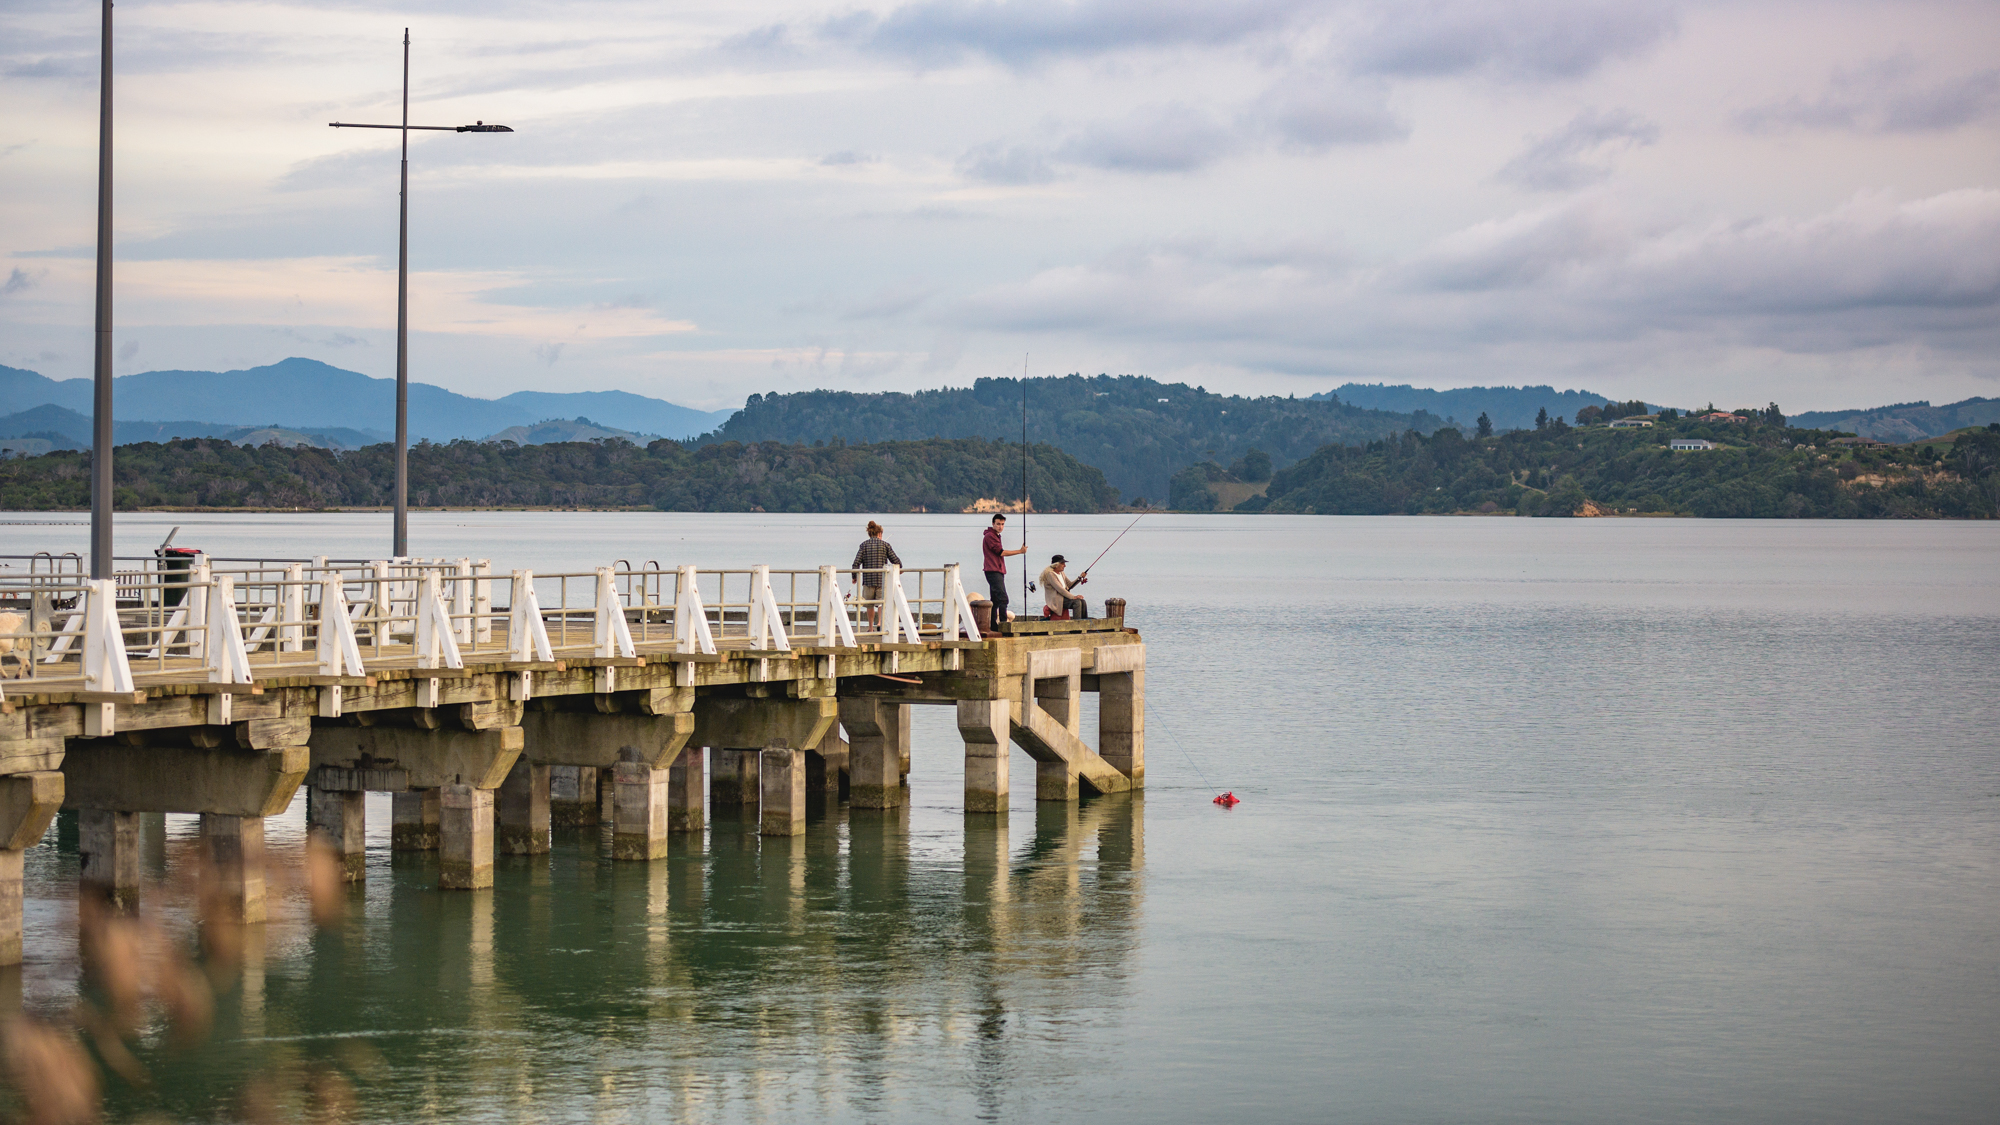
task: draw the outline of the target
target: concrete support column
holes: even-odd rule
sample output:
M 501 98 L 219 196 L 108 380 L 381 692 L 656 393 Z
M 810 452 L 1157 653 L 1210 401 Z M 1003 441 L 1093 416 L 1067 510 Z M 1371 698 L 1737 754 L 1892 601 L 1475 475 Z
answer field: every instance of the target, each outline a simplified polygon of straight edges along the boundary
M 61 806 L 65 792 L 64 775 L 57 771 L 31 771 L 0 777 L 0 968 L 20 965 L 23 953 L 24 895 L 23 881 L 24 851 L 42 839 Z M 10 977 L 18 985 L 16 970 L 0 973 L 0 993 L 6 993 L 5 979 Z M 7 996 L 0 994 L 0 1010 L 6 1007 Z
M 598 766 L 552 765 L 550 769 L 550 810 L 552 827 L 589 827 L 600 823 L 598 792 Z
M 0 967 L 19 966 L 23 959 L 24 908 L 24 850 L 0 849 Z M 18 973 L 17 969 L 8 968 L 9 973 Z
M 759 800 L 759 782 L 758 778 L 759 750 L 711 747 L 710 800 L 714 806 L 736 806 L 753 805 Z
M 965 812 L 970 813 L 1005 813 L 1009 810 L 1010 768 L 1010 736 L 1009 705 L 1004 699 L 990 700 L 962 700 L 957 703 L 957 720 L 965 751 L 964 778 Z
M 705 769 L 703 747 L 686 746 L 667 769 L 667 807 L 668 831 L 678 833 L 699 833 L 705 829 Z
M 459 784 L 442 787 L 440 806 L 440 887 L 444 889 L 481 889 L 493 886 L 494 850 L 494 792 Z
M 621 762 L 612 767 L 616 793 L 615 798 L 613 859 L 647 861 L 663 857 L 667 854 L 670 770 L 654 769 L 642 762 Z
M 1079 773 L 1074 765 L 1065 761 L 1048 761 L 1036 760 L 1036 801 L 1076 802 L 1080 799 Z
M 1128 776 L 1136 788 L 1144 783 L 1144 669 L 1129 672 L 1099 674 L 1099 755 L 1110 765 Z
M 912 769 L 910 704 L 889 704 L 882 707 L 886 720 L 893 725 L 885 728 L 885 733 L 893 740 L 898 760 L 899 784 L 907 786 L 907 778 Z
M 597 770 L 597 781 L 596 796 L 598 807 L 598 824 L 615 824 L 615 797 L 616 789 L 614 768 L 602 767 Z
M 902 705 L 885 705 L 873 699 L 840 699 L 840 722 L 849 735 L 850 803 L 855 808 L 896 808 L 904 803 L 900 759 Z
M 365 791 L 332 791 L 308 786 L 308 824 L 311 837 L 331 849 L 339 862 L 344 880 L 351 883 L 363 881 L 365 874 Z
M 265 826 L 264 818 L 201 814 L 200 831 L 206 854 L 205 877 L 225 920 L 246 923 L 258 923 L 266 921 Z
M 119 911 L 137 910 L 140 888 L 140 813 L 83 809 L 78 816 L 81 890 Z
M 769 748 L 761 752 L 760 774 L 761 782 L 761 804 L 760 833 L 766 836 L 798 836 L 804 834 L 806 825 L 806 777 L 805 750 Z
M 816 747 L 809 748 L 808 765 L 808 790 L 837 795 L 841 792 L 844 779 L 849 770 L 849 744 L 837 722 L 830 726 Z
M 422 852 L 439 850 L 440 841 L 441 796 L 439 788 L 430 788 L 392 794 L 392 850 L 402 852 Z
M 500 852 L 512 855 L 546 854 L 551 848 L 551 766 L 518 758 L 497 793 L 495 804 Z

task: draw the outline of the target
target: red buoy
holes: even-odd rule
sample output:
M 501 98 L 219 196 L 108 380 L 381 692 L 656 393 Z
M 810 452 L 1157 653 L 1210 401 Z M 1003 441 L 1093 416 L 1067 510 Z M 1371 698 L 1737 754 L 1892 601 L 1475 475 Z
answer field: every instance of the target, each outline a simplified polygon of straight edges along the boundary
M 1215 798 L 1212 802 L 1225 808 L 1230 808 L 1240 803 L 1240 799 L 1236 798 L 1232 792 L 1227 792 L 1222 795 Z

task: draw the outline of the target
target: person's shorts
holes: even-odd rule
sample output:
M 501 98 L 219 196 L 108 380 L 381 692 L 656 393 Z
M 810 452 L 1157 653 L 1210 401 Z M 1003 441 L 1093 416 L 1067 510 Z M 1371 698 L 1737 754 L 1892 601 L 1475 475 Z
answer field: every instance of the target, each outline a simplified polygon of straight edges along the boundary
M 868 601 L 873 601 L 880 600 L 882 596 L 883 587 L 879 586 L 862 586 L 862 599 Z

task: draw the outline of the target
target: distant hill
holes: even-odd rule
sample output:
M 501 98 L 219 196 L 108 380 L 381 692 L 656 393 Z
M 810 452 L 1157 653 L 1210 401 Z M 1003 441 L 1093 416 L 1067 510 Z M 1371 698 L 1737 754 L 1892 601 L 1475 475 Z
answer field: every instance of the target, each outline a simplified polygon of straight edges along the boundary
M 279 425 L 296 430 L 340 428 L 382 432 L 394 430 L 394 378 L 375 378 L 296 356 L 264 367 L 225 372 L 157 371 L 118 377 L 114 382 L 115 410 L 121 419 L 193 418 L 220 427 Z M 498 399 L 475 398 L 414 381 L 409 386 L 409 415 L 412 440 L 477 439 L 512 426 L 529 426 L 545 418 L 584 415 L 615 418 L 636 430 L 686 438 L 717 427 L 731 412 L 699 411 L 625 392 L 520 392 Z M 47 403 L 87 415 L 93 407 L 90 379 L 52 380 L 31 371 L 0 366 L 0 410 L 16 412 Z
M 2000 420 L 2000 399 L 1976 397 L 1934 408 L 1927 400 L 1860 410 L 1809 412 L 1791 417 L 1791 425 L 1802 428 L 1844 431 L 1887 442 L 1901 443 L 1941 436 L 1966 426 L 1982 426 Z
M 121 421 L 114 423 L 114 443 L 119 445 L 187 437 L 212 438 L 259 445 L 272 440 L 287 444 L 304 444 L 337 449 L 352 449 L 390 439 L 391 435 L 345 428 L 299 430 L 270 426 L 245 426 L 186 421 L 171 422 Z M 64 407 L 45 405 L 0 418 L 0 439 L 38 435 L 50 439 L 52 449 L 86 449 L 92 444 L 92 425 L 90 417 Z
M 1278 397 L 1250 398 L 1215 394 L 1200 388 L 1126 375 L 1072 376 L 1029 379 L 1027 428 L 1031 441 L 1046 441 L 1085 463 L 1099 467 L 1128 502 L 1144 497 L 1157 504 L 1168 495 L 1171 476 L 1187 465 L 1213 456 L 1228 462 L 1259 448 L 1279 467 L 1298 461 L 1329 442 L 1361 442 L 1414 428 L 1427 433 L 1444 423 L 1432 414 L 1380 412 L 1342 403 Z M 1022 431 L 1022 383 L 1016 379 L 980 379 L 971 387 L 908 392 L 861 393 L 829 390 L 750 396 L 745 407 L 702 443 L 734 440 L 812 443 L 840 438 L 847 441 L 916 440 L 931 437 L 978 437 L 1018 441 Z
M 694 450 L 664 439 L 642 447 L 622 441 L 511 446 L 494 443 L 422 444 L 410 449 L 410 501 L 416 507 L 554 506 L 590 508 L 652 508 L 674 511 L 860 512 L 962 511 L 982 500 L 1008 500 L 1018 487 L 1019 445 L 974 438 L 825 446 L 723 443 Z M 349 452 L 274 446 L 245 447 L 203 439 L 120 447 L 113 461 L 119 507 L 306 508 L 390 505 L 396 478 L 390 444 Z M 66 451 L 0 461 L 0 510 L 74 510 L 89 506 L 88 453 Z M 1100 472 L 1051 446 L 1035 446 L 1033 483 L 1038 509 L 1095 513 L 1116 504 L 1116 493 Z
M 1405 385 L 1365 384 L 1350 383 L 1312 397 L 1316 399 L 1333 399 L 1363 408 L 1404 413 L 1423 412 L 1456 420 L 1462 430 L 1470 434 L 1479 415 L 1486 412 L 1497 431 L 1533 428 L 1538 410 L 1546 409 L 1550 416 L 1573 421 L 1578 411 L 1589 405 L 1602 406 L 1613 400 L 1591 392 L 1574 390 L 1557 391 L 1551 386 L 1526 386 L 1468 387 L 1442 391 Z
M 1946 448 L 1840 446 L 1832 433 L 1751 422 L 1715 423 L 1683 418 L 1640 429 L 1554 426 L 1468 441 L 1450 429 L 1425 437 L 1407 435 L 1358 447 L 1330 446 L 1273 477 L 1265 494 L 1236 504 L 1233 510 L 1301 514 L 1411 514 L 1484 513 L 1551 516 L 1671 513 L 1717 518 L 1994 518 L 2000 515 L 2000 431 L 1968 431 Z M 1672 438 L 1704 438 L 1715 447 L 1678 453 L 1667 448 Z
M 630 441 L 637 445 L 645 445 L 661 436 L 656 434 L 642 434 L 600 425 L 580 416 L 572 420 L 557 419 L 545 420 L 532 426 L 515 426 L 491 435 L 484 440 L 493 442 L 510 441 L 520 445 L 534 445 L 564 442 L 585 442 L 608 438 L 617 438 Z

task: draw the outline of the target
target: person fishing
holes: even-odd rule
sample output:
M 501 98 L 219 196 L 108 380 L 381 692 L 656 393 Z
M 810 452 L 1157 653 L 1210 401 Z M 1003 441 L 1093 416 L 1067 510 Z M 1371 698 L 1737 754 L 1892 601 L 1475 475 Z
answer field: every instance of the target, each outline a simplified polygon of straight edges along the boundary
M 1005 550 L 1002 537 L 1006 522 L 1005 514 L 994 514 L 982 539 L 983 567 L 989 586 L 989 594 L 993 609 L 993 624 L 997 627 L 1005 622 L 1009 601 L 1006 589 L 1006 557 L 1025 553 L 1025 546 L 1012 550 Z
M 1041 574 L 1039 581 L 1044 593 L 1046 617 L 1057 617 L 1065 614 L 1076 619 L 1089 619 L 1088 607 L 1085 599 L 1073 594 L 1074 587 L 1088 583 L 1087 572 L 1072 583 L 1066 579 L 1066 558 L 1061 554 L 1054 554 L 1049 565 Z
M 855 581 L 861 593 L 868 617 L 868 630 L 880 630 L 884 578 L 883 569 L 887 564 L 903 565 L 892 546 L 882 538 L 883 528 L 878 522 L 871 520 L 866 525 L 867 537 L 858 547 L 850 568 L 856 572 Z

